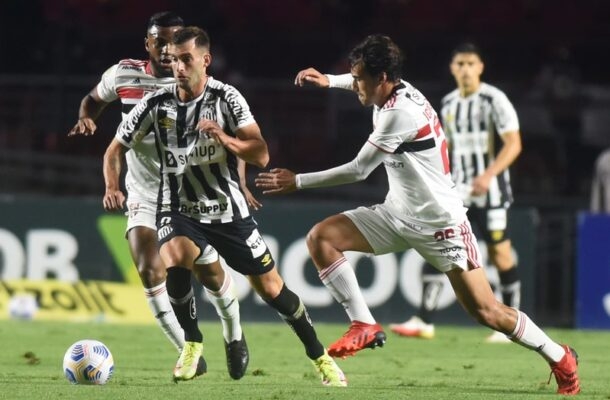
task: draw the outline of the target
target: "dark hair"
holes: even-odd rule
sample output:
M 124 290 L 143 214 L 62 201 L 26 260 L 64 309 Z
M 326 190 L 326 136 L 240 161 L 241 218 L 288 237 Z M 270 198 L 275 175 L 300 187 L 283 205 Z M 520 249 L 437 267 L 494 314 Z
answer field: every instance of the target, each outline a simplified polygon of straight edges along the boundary
M 374 34 L 367 37 L 350 52 L 349 61 L 352 67 L 357 64 L 362 63 L 363 68 L 373 77 L 385 72 L 389 81 L 396 81 L 400 79 L 402 73 L 403 59 L 403 55 L 399 47 L 387 36 L 379 34 Z
M 164 11 L 153 14 L 149 19 L 147 25 L 147 32 L 152 26 L 167 27 L 180 26 L 184 26 L 184 22 L 182 18 L 174 12 L 170 11 Z
M 452 52 L 451 55 L 451 59 L 452 59 L 458 54 L 465 53 L 472 54 L 476 54 L 482 61 L 482 55 L 480 50 L 478 46 L 475 44 L 471 42 L 463 42 L 455 47 Z
M 182 44 L 194 38 L 195 38 L 195 43 L 197 47 L 203 47 L 210 48 L 210 39 L 206 31 L 198 27 L 194 26 L 188 26 L 173 33 L 172 39 L 172 44 Z

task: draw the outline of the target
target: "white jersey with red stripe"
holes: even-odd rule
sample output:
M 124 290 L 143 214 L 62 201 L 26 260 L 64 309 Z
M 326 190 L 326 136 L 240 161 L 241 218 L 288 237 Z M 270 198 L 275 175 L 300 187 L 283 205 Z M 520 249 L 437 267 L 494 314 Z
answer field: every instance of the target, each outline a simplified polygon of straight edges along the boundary
M 120 99 L 122 106 L 122 114 L 123 120 L 132 108 L 147 94 L 176 82 L 173 77 L 158 78 L 152 75 L 150 61 L 130 59 L 125 59 L 106 70 L 96 88 L 99 98 L 108 103 Z M 130 200 L 156 202 L 160 181 L 158 156 L 153 135 L 147 135 L 142 141 L 137 144 L 137 149 L 129 150 L 126 155 L 127 171 L 125 179 L 125 184 Z
M 445 135 L 436 112 L 421 92 L 405 81 L 400 81 L 383 107 L 374 106 L 373 119 L 374 129 L 355 159 L 348 163 L 325 171 L 297 175 L 297 186 L 301 188 L 329 186 L 354 182 L 366 178 L 374 168 L 383 163 L 388 177 L 389 189 L 384 203 L 399 218 L 417 225 L 442 226 L 462 223 L 466 216 L 466 210 L 451 178 L 446 140 Z M 339 76 L 329 76 L 331 87 L 350 89 L 353 78 L 347 74 Z
M 383 162 L 388 177 L 389 191 L 386 197 L 385 204 L 406 218 L 432 225 L 443 225 L 463 222 L 466 210 L 451 178 L 446 139 L 439 119 L 436 112 L 421 92 L 405 81 L 401 81 L 383 107 L 374 107 L 373 120 L 374 130 L 367 141 L 388 155 Z

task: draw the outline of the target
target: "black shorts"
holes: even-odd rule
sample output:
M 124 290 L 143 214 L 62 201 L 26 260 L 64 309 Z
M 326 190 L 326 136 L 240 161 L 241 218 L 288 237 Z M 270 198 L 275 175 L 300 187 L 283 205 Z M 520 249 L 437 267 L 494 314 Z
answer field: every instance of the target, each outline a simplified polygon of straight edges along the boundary
M 477 230 L 476 235 L 484 240 L 488 244 L 496 244 L 511 239 L 508 231 L 509 219 L 509 208 L 484 208 L 470 207 L 467 212 L 467 216 L 471 223 Z
M 195 243 L 202 252 L 208 244 L 215 248 L 231 268 L 244 275 L 259 275 L 267 272 L 275 266 L 275 262 L 266 244 L 258 231 L 258 227 L 252 216 L 240 220 L 227 223 L 211 224 L 205 224 L 175 212 L 164 212 L 157 215 L 157 229 L 159 244 L 161 245 L 177 236 L 186 236 Z

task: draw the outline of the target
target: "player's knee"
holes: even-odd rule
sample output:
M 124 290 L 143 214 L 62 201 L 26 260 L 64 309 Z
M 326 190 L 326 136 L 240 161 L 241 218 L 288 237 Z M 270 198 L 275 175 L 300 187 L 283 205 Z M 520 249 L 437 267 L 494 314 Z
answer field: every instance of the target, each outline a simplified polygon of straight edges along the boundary
M 324 230 L 324 224 L 318 223 L 311 228 L 306 237 L 306 243 L 310 251 L 319 248 L 323 242 L 325 237 Z

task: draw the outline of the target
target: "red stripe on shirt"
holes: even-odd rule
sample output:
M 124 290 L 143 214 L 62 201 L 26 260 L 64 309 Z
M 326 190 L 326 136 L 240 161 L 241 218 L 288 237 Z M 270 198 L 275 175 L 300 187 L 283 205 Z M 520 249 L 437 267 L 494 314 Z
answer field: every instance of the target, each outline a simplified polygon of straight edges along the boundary
M 419 129 L 416 136 L 414 140 L 420 139 L 428 135 L 432 130 L 430 125 L 428 124 L 425 125 L 425 126 Z
M 140 99 L 144 97 L 145 91 L 142 89 L 135 88 L 131 87 L 118 88 L 117 93 L 121 99 Z

